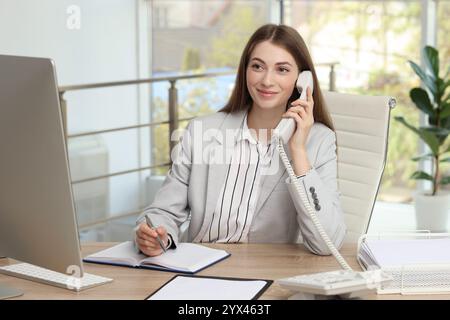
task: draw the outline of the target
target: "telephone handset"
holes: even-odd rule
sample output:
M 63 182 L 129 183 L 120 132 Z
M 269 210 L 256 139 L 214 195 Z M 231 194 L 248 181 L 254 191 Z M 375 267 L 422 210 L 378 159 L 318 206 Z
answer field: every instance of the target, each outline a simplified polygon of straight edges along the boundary
M 279 123 L 274 133 L 280 137 L 285 144 L 287 143 L 294 132 L 296 127 L 295 119 L 289 118 L 283 118 Z M 302 71 L 299 76 L 296 82 L 296 87 L 300 95 L 300 99 L 305 100 L 307 99 L 307 92 L 306 88 L 309 86 L 312 92 L 314 85 L 311 71 Z
M 299 197 L 319 234 L 332 254 L 344 270 L 340 271 L 325 272 L 314 274 L 281 279 L 277 280 L 278 284 L 289 289 L 312 294 L 330 295 L 360 292 L 364 293 L 390 281 L 393 278 L 381 270 L 361 272 L 354 272 L 338 251 L 331 240 L 326 233 L 322 225 L 310 203 L 306 194 L 303 184 L 301 184 L 295 173 L 285 152 L 283 144 L 287 143 L 295 130 L 296 124 L 294 119 L 290 118 L 283 118 L 278 125 L 274 132 L 278 139 L 278 148 L 280 156 L 292 183 Z M 306 88 L 309 87 L 313 91 L 313 79 L 311 71 L 302 71 L 299 76 L 296 83 L 296 87 L 300 94 L 300 99 L 306 100 Z

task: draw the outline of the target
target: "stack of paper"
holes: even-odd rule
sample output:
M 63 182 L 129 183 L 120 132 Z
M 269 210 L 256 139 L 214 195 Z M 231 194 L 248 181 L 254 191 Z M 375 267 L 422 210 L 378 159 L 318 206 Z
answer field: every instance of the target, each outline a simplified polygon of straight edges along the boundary
M 450 292 L 450 237 L 443 238 L 396 239 L 372 239 L 366 238 L 361 244 L 357 257 L 358 261 L 364 269 L 380 268 L 391 273 L 395 280 L 388 287 L 382 288 L 381 293 L 435 292 Z

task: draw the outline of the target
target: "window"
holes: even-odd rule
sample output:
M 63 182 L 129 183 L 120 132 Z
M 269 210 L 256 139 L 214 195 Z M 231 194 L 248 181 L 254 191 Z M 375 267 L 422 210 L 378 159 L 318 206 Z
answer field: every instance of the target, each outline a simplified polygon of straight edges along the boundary
M 162 7 L 155 7 L 154 9 L 153 22 L 153 26 L 155 29 L 160 28 L 164 28 L 168 26 L 168 18 L 167 14 L 168 12 L 168 8 L 164 6 L 160 6 Z
M 411 193 L 416 183 L 408 177 L 416 170 L 416 163 L 410 160 L 418 151 L 418 138 L 392 118 L 397 115 L 402 115 L 411 123 L 418 123 L 419 114 L 409 98 L 409 90 L 420 83 L 407 63 L 409 59 L 420 63 L 420 34 L 421 30 L 420 1 L 286 1 L 286 13 L 290 15 L 286 20 L 300 32 L 309 47 L 315 62 L 338 61 L 339 64 L 336 69 L 336 91 L 361 94 L 394 96 L 397 101 L 397 107 L 393 110 L 390 131 L 390 146 L 384 175 L 378 198 L 382 200 L 405 202 L 411 201 Z M 321 79 L 327 76 L 323 74 Z
M 248 39 L 257 27 L 268 22 L 269 10 L 268 1 L 230 1 L 226 0 L 204 1 L 178 1 L 157 0 L 150 2 L 153 22 L 152 41 L 152 76 L 179 76 L 184 74 L 222 72 L 233 71 L 237 66 L 243 49 Z M 176 80 L 176 86 L 178 93 L 178 111 L 181 129 L 185 126 L 190 118 L 213 112 L 219 109 L 225 104 L 234 83 L 234 75 L 216 77 L 184 80 Z M 168 121 L 168 96 L 169 82 L 159 82 L 152 85 L 152 92 L 150 114 L 151 122 Z M 169 151 L 169 134 L 168 125 L 154 126 L 151 133 L 152 156 L 151 163 L 156 164 L 167 162 Z M 165 174 L 167 167 L 162 167 L 152 171 L 152 174 Z M 164 25 L 161 21 L 161 12 L 164 12 Z
M 448 17 L 450 16 L 450 1 L 437 1 L 437 48 L 439 51 L 441 67 L 440 70 L 440 77 L 444 77 L 446 73 L 450 71 L 450 43 L 448 39 L 450 31 L 450 21 Z M 442 170 L 442 174 L 446 175 L 446 176 L 450 175 L 450 166 L 447 161 L 447 165 L 445 167 L 445 163 L 441 166 Z M 450 186 L 448 183 L 443 189 L 450 190 Z

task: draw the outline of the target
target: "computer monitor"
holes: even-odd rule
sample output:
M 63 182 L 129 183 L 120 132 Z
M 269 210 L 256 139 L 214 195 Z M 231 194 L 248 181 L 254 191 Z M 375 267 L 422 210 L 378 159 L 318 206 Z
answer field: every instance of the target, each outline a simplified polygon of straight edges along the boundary
M 83 268 L 71 182 L 66 143 L 64 134 L 54 62 L 50 59 L 0 55 L 0 255 L 62 273 L 74 273 L 78 276 L 83 276 Z

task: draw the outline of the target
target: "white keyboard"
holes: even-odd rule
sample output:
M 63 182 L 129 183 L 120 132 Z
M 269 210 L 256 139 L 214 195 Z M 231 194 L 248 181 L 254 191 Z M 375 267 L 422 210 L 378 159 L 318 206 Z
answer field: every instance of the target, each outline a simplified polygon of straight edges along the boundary
M 78 278 L 61 273 L 56 272 L 33 265 L 25 263 L 19 263 L 17 264 L 0 267 L 0 273 L 29 280 L 43 283 L 75 291 L 79 291 L 107 283 L 112 282 L 114 279 L 107 278 L 86 273 L 83 273 L 83 278 Z
M 280 279 L 276 281 L 279 285 L 290 290 L 319 295 L 339 295 L 351 293 L 357 291 L 375 290 L 381 285 L 383 285 L 392 280 L 391 276 L 380 270 L 374 270 L 362 272 L 349 271 L 345 270 L 340 270 L 338 271 L 326 272 L 304 275 L 300 275 L 292 277 Z

